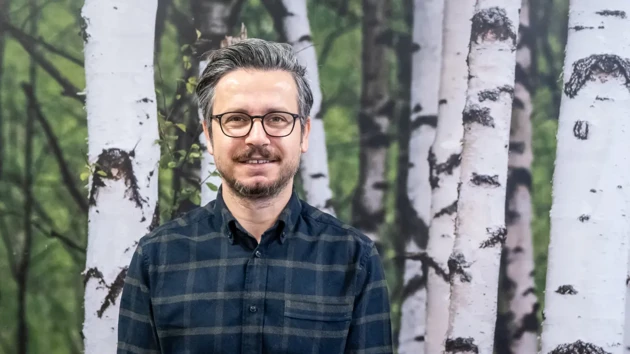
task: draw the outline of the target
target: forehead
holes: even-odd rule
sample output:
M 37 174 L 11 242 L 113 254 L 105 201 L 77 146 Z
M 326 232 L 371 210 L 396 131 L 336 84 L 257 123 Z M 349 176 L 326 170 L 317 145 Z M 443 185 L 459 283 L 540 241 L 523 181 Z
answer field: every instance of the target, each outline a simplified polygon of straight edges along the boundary
M 215 89 L 215 96 L 213 108 L 215 114 L 233 110 L 244 110 L 252 114 L 257 114 L 272 110 L 280 110 L 296 112 L 298 107 L 297 99 L 298 95 L 297 86 L 293 77 L 290 72 L 279 70 L 272 70 L 268 71 L 249 69 L 238 69 L 227 74 L 219 80 Z

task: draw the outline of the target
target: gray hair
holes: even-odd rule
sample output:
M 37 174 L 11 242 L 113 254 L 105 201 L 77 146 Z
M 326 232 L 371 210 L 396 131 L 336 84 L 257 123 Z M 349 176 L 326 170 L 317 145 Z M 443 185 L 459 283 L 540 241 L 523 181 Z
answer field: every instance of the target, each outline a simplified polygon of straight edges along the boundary
M 312 91 L 306 77 L 306 68 L 299 63 L 289 44 L 273 42 L 254 38 L 249 38 L 210 52 L 207 59 L 208 63 L 202 74 L 196 87 L 196 93 L 203 116 L 209 128 L 212 127 L 209 120 L 212 113 L 216 85 L 221 78 L 230 72 L 239 69 L 278 70 L 283 70 L 291 73 L 296 83 L 298 92 L 298 106 L 300 118 L 300 122 L 303 128 L 314 101 Z

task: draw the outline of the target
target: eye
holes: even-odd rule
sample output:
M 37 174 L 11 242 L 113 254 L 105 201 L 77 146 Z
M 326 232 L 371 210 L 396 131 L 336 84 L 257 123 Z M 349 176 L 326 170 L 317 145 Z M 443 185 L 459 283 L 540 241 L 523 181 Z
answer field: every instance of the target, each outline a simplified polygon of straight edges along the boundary
M 230 114 L 225 116 L 224 118 L 226 123 L 240 123 L 250 120 L 248 119 L 250 118 L 243 114 L 236 113 L 234 114 Z
M 270 122 L 275 123 L 283 123 L 288 122 L 288 118 L 286 115 L 278 114 L 275 114 L 271 115 L 267 118 Z

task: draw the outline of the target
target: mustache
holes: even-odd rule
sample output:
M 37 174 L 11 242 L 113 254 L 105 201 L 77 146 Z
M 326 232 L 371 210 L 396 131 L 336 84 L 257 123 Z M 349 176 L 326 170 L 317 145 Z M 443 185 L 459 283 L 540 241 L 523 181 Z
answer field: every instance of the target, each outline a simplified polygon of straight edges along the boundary
M 266 148 L 259 146 L 249 146 L 248 149 L 234 156 L 232 160 L 241 162 L 250 159 L 255 156 L 258 156 L 266 160 L 280 160 L 279 156 Z

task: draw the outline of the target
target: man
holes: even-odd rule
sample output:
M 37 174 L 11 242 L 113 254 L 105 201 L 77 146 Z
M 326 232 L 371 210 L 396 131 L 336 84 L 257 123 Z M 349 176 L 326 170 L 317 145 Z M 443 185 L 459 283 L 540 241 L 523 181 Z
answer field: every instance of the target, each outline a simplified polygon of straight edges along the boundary
M 313 98 L 302 67 L 292 53 L 290 46 L 256 39 L 248 39 L 212 53 L 198 85 L 197 92 L 204 117 L 203 126 L 209 152 L 212 156 L 223 181 L 215 200 L 157 228 L 140 240 L 128 270 L 120 305 L 118 353 L 326 353 L 392 353 L 392 343 L 389 300 L 381 262 L 373 242 L 364 235 L 299 199 L 293 188 L 293 179 L 299 168 L 300 155 L 308 149 L 310 125 L 309 114 Z

